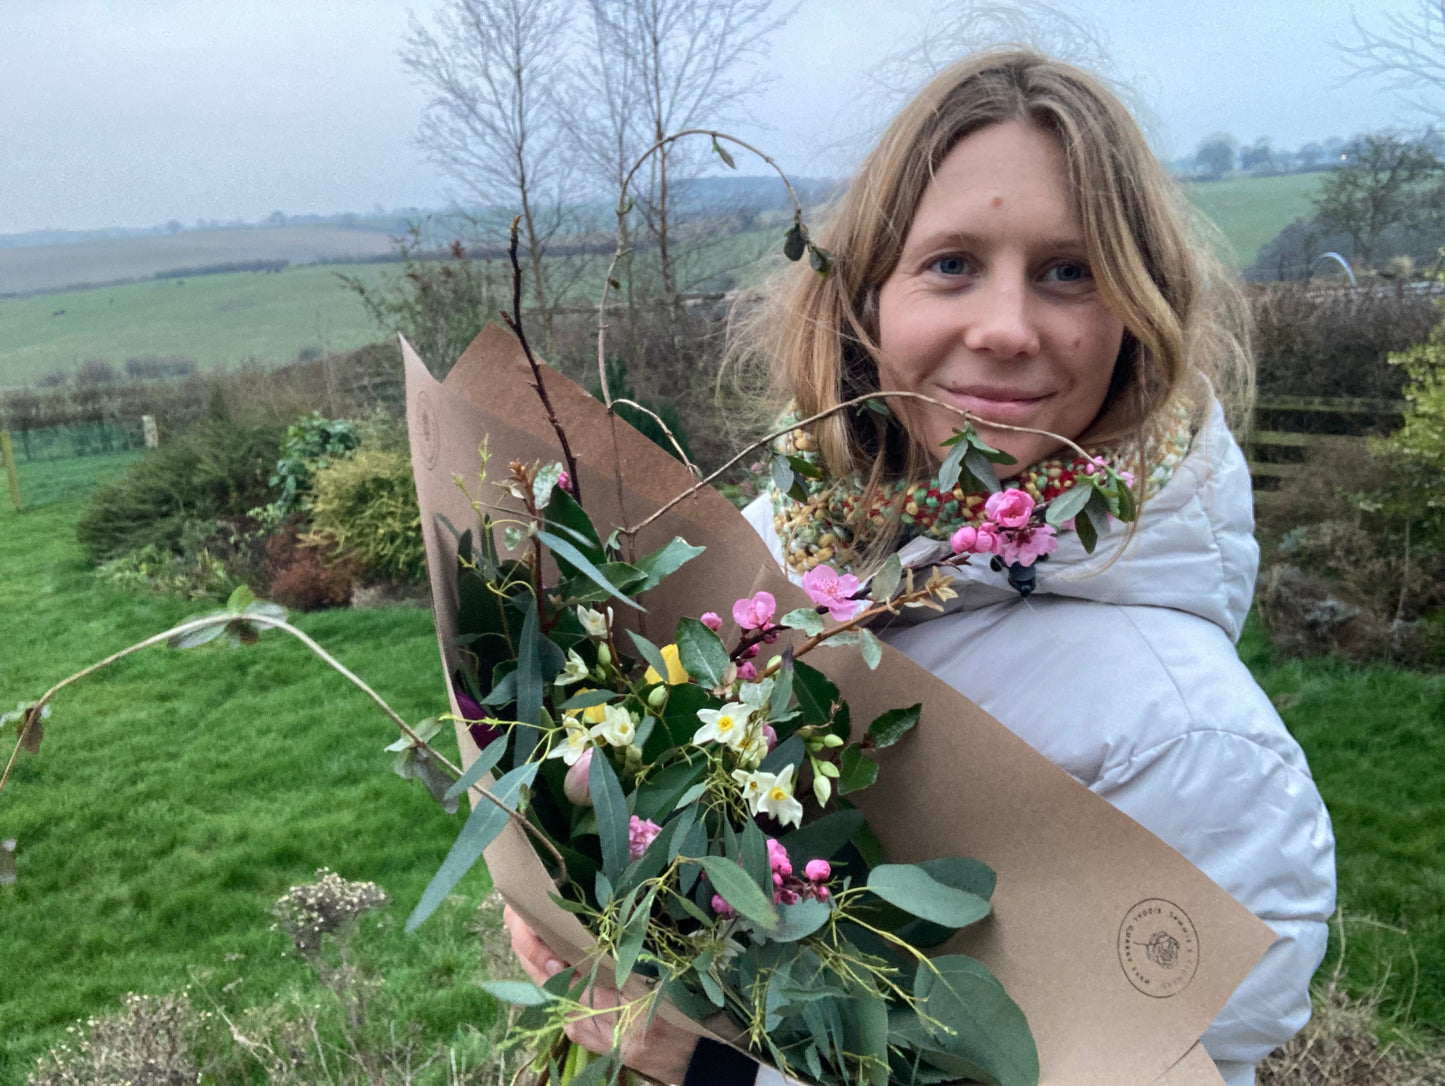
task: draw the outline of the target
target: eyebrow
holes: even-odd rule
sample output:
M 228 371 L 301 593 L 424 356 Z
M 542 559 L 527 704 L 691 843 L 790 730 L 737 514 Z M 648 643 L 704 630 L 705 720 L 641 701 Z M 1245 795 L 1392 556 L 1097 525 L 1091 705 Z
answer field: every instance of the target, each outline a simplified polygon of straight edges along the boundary
M 984 236 L 966 231 L 944 229 L 916 238 L 906 239 L 903 251 L 907 253 L 920 249 L 930 249 L 942 246 L 955 246 L 967 249 L 973 249 L 987 247 Z M 1086 240 L 1081 232 L 1073 235 L 1061 235 L 1043 238 L 1029 245 L 1031 250 L 1049 251 L 1053 250 L 1087 252 Z

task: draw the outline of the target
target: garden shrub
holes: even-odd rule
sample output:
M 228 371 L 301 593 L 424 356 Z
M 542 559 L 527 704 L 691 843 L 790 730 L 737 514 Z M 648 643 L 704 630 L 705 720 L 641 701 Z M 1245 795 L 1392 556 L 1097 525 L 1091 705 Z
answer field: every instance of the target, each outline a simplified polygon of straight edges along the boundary
M 350 458 L 334 461 L 317 473 L 313 481 L 310 542 L 329 542 L 339 551 L 356 553 L 370 577 L 410 582 L 422 579 L 425 571 L 425 557 L 419 513 L 409 457 L 401 450 L 363 445 Z
M 1405 377 L 1399 367 L 1390 365 L 1390 355 L 1427 339 L 1439 316 L 1434 303 L 1427 296 L 1383 285 L 1351 290 L 1309 288 L 1301 283 L 1251 287 L 1249 294 L 1256 330 L 1255 349 L 1258 359 L 1258 390 L 1261 396 L 1280 395 L 1398 399 Z
M 181 554 L 183 537 L 195 522 L 244 513 L 268 500 L 267 481 L 277 458 L 280 435 L 272 428 L 244 428 L 223 420 L 212 420 L 199 425 L 171 442 L 141 456 L 116 480 L 98 487 L 92 494 L 77 525 L 77 537 L 88 559 L 98 563 L 150 545 Z
M 332 541 L 302 537 L 299 518 L 292 517 L 265 540 L 264 597 L 294 610 L 309 611 L 344 606 L 350 602 L 354 587 L 365 571 L 360 556 L 341 553 Z
M 350 455 L 360 443 L 360 432 L 356 424 L 346 419 L 328 419 L 313 410 L 288 427 L 281 443 L 281 456 L 268 483 L 281 491 L 271 508 L 282 517 L 294 508 L 305 509 L 309 504 L 310 485 L 315 474 L 335 460 Z

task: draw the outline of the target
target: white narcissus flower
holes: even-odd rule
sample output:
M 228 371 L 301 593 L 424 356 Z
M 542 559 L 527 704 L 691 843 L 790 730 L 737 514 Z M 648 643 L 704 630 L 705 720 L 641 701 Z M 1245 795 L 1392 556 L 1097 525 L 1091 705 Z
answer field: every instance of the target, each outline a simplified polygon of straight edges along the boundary
M 592 743 L 589 733 L 575 718 L 570 716 L 565 719 L 565 728 L 563 741 L 551 749 L 546 758 L 561 758 L 568 767 L 575 765 L 584 752 L 591 747 Z
M 632 744 L 636 736 L 636 725 L 630 713 L 626 709 L 616 705 L 609 704 L 604 707 L 604 721 L 590 729 L 590 736 L 611 746 L 626 747 Z
M 732 776 L 742 787 L 744 799 L 748 802 L 750 811 L 754 815 L 761 813 L 769 814 L 783 824 L 801 825 L 803 810 L 802 805 L 793 795 L 793 775 L 795 767 L 788 764 L 781 773 L 776 774 L 760 771 L 749 772 L 741 770 L 734 771 Z
M 768 743 L 761 726 L 754 726 L 748 729 L 745 739 L 737 749 L 738 763 L 745 768 L 754 768 L 760 764 L 769 751 Z
M 750 707 L 740 702 L 729 702 L 720 709 L 699 709 L 697 715 L 704 725 L 695 732 L 692 743 L 698 745 L 713 741 L 718 742 L 736 751 L 740 749 L 746 741 L 748 724 L 752 711 Z
M 589 671 L 585 663 L 577 652 L 573 649 L 568 649 L 563 671 L 553 680 L 556 686 L 562 687 L 589 677 Z
M 609 607 L 607 616 L 593 609 L 578 605 L 576 611 L 579 621 L 587 635 L 594 638 L 605 638 L 608 633 L 609 621 L 611 609 Z

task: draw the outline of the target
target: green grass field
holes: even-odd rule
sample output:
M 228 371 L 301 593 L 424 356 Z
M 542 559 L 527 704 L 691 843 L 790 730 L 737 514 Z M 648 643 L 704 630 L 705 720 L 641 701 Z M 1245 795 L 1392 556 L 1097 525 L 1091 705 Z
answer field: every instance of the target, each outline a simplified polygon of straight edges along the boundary
M 356 295 L 342 287 L 335 273 L 344 272 L 370 280 L 387 273 L 378 265 L 317 266 L 291 267 L 277 273 L 249 272 L 147 281 L 81 291 L 0 300 L 0 386 L 27 384 L 56 369 L 71 373 L 87 359 L 107 359 L 119 372 L 127 358 L 146 355 L 179 355 L 193 358 L 202 370 L 234 365 L 251 358 L 266 364 L 292 361 L 302 349 L 348 350 L 382 338 Z
M 110 455 L 101 455 L 50 461 L 20 462 L 17 471 L 23 507 L 27 510 L 56 503 L 81 501 L 100 483 L 118 475 L 141 454 L 137 451 Z
M 386 979 L 400 1030 L 418 1028 L 441 1046 L 466 1022 L 485 1023 L 496 1011 L 474 984 L 481 957 L 468 925 L 486 876 L 468 878 L 453 905 L 411 937 L 400 928 L 461 824 L 435 806 L 418 783 L 397 779 L 383 750 L 395 731 L 364 697 L 288 638 L 269 633 L 260 644 L 237 652 L 217 643 L 185 653 L 153 648 L 58 696 L 42 750 L 23 759 L 0 801 L 0 838 L 16 838 L 19 881 L 0 890 L 0 1082 L 19 1086 L 39 1053 L 77 1019 L 118 1008 L 125 992 L 177 992 L 203 973 L 206 995 L 233 1009 L 290 991 L 312 1004 L 324 996 L 283 936 L 270 929 L 269 907 L 287 889 L 327 865 L 347 878 L 376 880 L 393 898 L 380 923 L 367 929 L 370 962 Z M 0 612 L 6 624 L 0 662 L 0 704 L 35 697 L 66 674 L 195 613 L 194 604 L 124 595 L 94 583 L 73 540 L 78 505 L 55 505 L 18 515 L 0 504 Z M 411 721 L 445 707 L 429 611 L 394 608 L 301 617 L 297 623 L 378 688 Z
M 1185 186 L 1186 194 L 1195 207 L 1219 229 L 1226 243 L 1219 256 L 1235 267 L 1244 267 L 1252 262 L 1260 247 L 1296 218 L 1310 216 L 1313 211 L 1312 199 L 1325 175 L 1321 172 L 1263 177 L 1229 178 L 1213 182 L 1195 182 Z

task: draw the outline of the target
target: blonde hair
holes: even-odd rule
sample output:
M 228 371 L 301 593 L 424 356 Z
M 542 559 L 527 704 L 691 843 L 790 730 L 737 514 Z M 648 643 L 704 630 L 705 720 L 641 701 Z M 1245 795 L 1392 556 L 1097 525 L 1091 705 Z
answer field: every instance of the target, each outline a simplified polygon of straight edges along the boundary
M 974 132 L 1007 121 L 1027 122 L 1058 138 L 1101 297 L 1126 328 L 1104 407 L 1078 441 L 1089 448 L 1132 437 L 1142 443 L 1173 405 L 1184 401 L 1197 411 L 1214 395 L 1243 407 L 1253 388 L 1244 309 L 1237 287 L 1204 247 L 1191 245 L 1183 198 L 1161 168 L 1131 114 L 1098 78 L 1065 63 L 1022 50 L 973 54 L 941 72 L 897 115 L 858 172 L 818 240 L 834 257 L 833 273 L 825 278 L 806 268 L 788 270 L 792 288 L 773 292 L 774 305 L 753 322 L 743 352 L 768 358 L 782 391 L 803 418 L 880 387 L 877 359 L 879 291 L 896 267 L 913 218 L 938 165 L 955 145 Z M 885 477 L 930 475 L 928 454 L 894 423 L 873 411 L 839 410 L 810 428 L 823 463 L 834 478 L 862 475 L 874 486 Z

